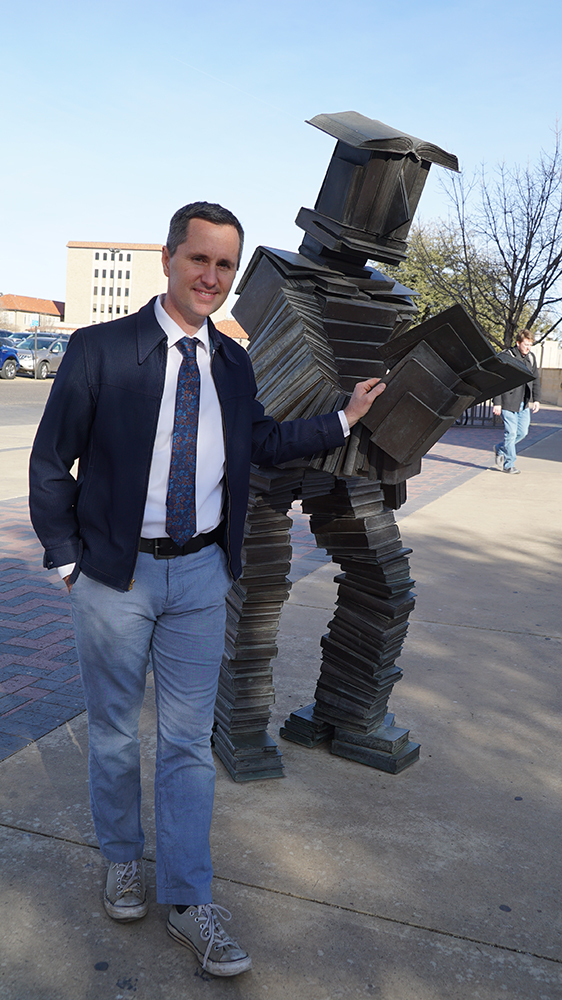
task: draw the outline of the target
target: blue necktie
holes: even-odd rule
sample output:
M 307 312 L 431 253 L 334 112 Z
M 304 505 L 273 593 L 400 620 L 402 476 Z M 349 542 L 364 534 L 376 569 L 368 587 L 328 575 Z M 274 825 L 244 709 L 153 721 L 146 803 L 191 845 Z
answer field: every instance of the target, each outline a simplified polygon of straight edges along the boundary
M 200 378 L 196 357 L 197 337 L 185 337 L 176 344 L 183 357 L 178 376 L 175 418 L 174 423 L 170 469 L 166 507 L 167 511 L 166 532 L 181 547 L 192 537 L 196 530 L 195 480 L 198 418 L 199 412 Z

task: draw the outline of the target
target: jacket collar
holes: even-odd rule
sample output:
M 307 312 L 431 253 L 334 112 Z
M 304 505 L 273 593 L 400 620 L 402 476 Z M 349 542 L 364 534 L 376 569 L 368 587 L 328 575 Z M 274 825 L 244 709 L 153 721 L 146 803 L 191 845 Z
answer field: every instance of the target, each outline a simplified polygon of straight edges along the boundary
M 233 352 L 229 338 L 222 334 L 215 326 L 210 317 L 207 319 L 209 336 L 213 351 L 217 350 L 222 354 L 233 364 L 237 365 L 239 364 Z
M 138 362 L 142 364 L 159 343 L 166 338 L 166 334 L 156 319 L 154 311 L 154 304 L 156 297 L 155 295 L 146 305 L 141 308 L 137 314 L 137 340 Z
M 166 338 L 166 334 L 156 319 L 154 310 L 155 296 L 137 312 L 137 340 L 138 360 L 141 365 L 153 350 Z M 209 316 L 208 321 L 209 338 L 214 352 L 216 350 L 225 355 L 232 364 L 239 365 L 233 352 L 228 338 L 223 335 L 215 326 Z

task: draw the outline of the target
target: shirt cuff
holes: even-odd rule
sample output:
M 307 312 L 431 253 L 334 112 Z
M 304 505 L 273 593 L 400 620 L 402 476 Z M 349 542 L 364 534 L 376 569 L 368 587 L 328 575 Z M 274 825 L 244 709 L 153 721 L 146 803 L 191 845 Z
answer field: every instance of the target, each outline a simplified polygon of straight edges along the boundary
M 350 428 L 344 411 L 340 410 L 338 413 L 344 435 L 347 438 L 350 434 Z
M 71 574 L 75 567 L 76 563 L 71 563 L 73 564 L 69 564 L 56 568 L 62 580 L 63 579 Z

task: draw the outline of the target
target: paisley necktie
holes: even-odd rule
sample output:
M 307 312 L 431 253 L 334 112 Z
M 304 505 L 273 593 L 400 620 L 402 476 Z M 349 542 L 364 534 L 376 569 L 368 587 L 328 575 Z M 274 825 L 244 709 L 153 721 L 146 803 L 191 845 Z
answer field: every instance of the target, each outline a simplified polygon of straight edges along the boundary
M 166 507 L 167 511 L 166 524 L 166 533 L 181 547 L 192 537 L 196 530 L 195 482 L 197 435 L 199 408 L 200 378 L 196 357 L 197 337 L 185 337 L 176 344 L 183 357 L 178 376 L 170 469 Z

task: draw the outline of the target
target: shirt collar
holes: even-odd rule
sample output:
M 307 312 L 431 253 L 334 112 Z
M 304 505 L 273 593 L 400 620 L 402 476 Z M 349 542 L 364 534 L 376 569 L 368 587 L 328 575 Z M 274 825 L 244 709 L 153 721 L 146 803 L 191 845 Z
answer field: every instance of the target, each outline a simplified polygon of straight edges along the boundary
M 156 296 L 154 307 L 155 316 L 159 324 L 166 334 L 168 343 L 168 349 L 176 344 L 176 343 L 187 335 L 165 310 L 161 302 L 160 296 Z M 207 323 L 207 319 L 205 319 L 195 336 L 208 353 L 210 348 L 209 341 L 209 335 Z

